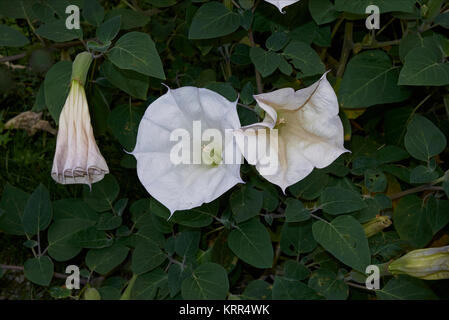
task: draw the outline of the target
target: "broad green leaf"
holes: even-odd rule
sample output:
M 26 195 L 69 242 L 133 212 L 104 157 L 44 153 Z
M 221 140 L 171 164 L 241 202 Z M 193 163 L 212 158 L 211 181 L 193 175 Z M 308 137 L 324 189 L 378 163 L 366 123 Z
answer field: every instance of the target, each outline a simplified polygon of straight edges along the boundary
M 86 264 L 92 272 L 94 271 L 100 274 L 105 275 L 108 273 L 124 261 L 128 255 L 129 249 L 121 245 L 115 244 L 109 247 L 98 249 L 92 249 L 87 252 L 86 257 Z
M 152 270 L 162 264 L 167 258 L 166 254 L 162 252 L 158 245 L 154 242 L 150 240 L 146 240 L 144 241 L 140 241 L 134 251 L 133 250 L 131 268 L 134 274 L 142 274 Z
M 425 47 L 418 47 L 410 51 L 405 58 L 405 63 L 399 77 L 398 85 L 423 86 L 443 86 L 449 84 L 449 62 L 444 62 L 444 56 L 441 49 L 435 45 Z
M 121 16 L 121 26 L 120 28 L 124 30 L 128 30 L 145 26 L 150 20 L 150 17 L 146 15 L 140 11 L 135 11 L 130 9 L 124 8 L 117 8 L 113 9 L 106 14 L 106 22 L 114 17 Z
M 195 257 L 198 250 L 201 238 L 201 232 L 197 231 L 184 231 L 176 236 L 175 241 L 175 252 L 180 256 L 184 258 L 191 257 Z
M 293 196 L 307 200 L 313 200 L 317 198 L 321 195 L 323 189 L 328 185 L 329 177 L 324 171 L 315 169 L 306 178 L 291 186 L 288 189 Z
M 254 218 L 236 227 L 236 229 L 231 232 L 228 239 L 229 248 L 241 259 L 245 262 L 257 268 L 270 268 L 272 265 L 274 255 L 269 233 L 262 223 L 260 222 L 258 218 Z
M 417 195 L 408 195 L 402 198 L 401 198 L 394 211 L 393 219 L 394 227 L 402 239 L 410 242 L 414 246 L 420 248 L 425 246 L 432 238 L 432 229 L 427 219 L 425 207 L 423 209 L 423 202 Z
M 258 279 L 260 280 L 255 280 L 250 282 L 246 287 L 244 291 L 239 297 L 245 300 L 270 300 L 271 298 L 271 285 L 265 281 Z
M 54 221 L 65 219 L 73 219 L 80 220 L 86 224 L 96 223 L 99 217 L 98 213 L 89 207 L 85 202 L 80 199 L 61 199 L 53 202 L 53 217 Z
M 338 278 L 336 274 L 332 270 L 321 268 L 316 271 L 312 273 L 308 282 L 308 286 L 313 289 L 319 294 L 323 296 L 329 300 L 347 300 L 349 292 L 348 286 L 343 279 Z
M 329 223 L 321 220 L 314 223 L 312 229 L 315 240 L 335 257 L 345 264 L 359 271 L 364 272 L 366 268 L 366 266 L 370 264 L 371 257 L 367 239 L 364 231 L 360 223 L 350 216 L 339 216 Z
M 339 95 L 340 105 L 344 108 L 362 108 L 380 104 L 399 102 L 408 98 L 410 94 L 407 88 L 401 87 L 397 85 L 400 68 L 393 65 L 390 58 L 384 51 L 375 50 L 373 51 L 367 51 L 357 55 L 350 60 L 347 66 L 339 91 Z
M 214 263 L 204 263 L 195 269 L 190 276 L 183 280 L 182 285 L 182 297 L 187 300 L 221 300 L 225 299 L 229 289 L 229 283 L 226 271 L 222 266 Z
M 119 216 L 110 212 L 105 212 L 100 215 L 97 225 L 97 230 L 113 230 L 119 227 L 122 223 L 122 217 Z
M 150 272 L 138 276 L 135 282 L 131 292 L 131 299 L 136 300 L 151 300 L 155 298 L 158 290 L 163 287 L 167 286 L 167 275 L 161 268 L 157 268 Z
M 280 276 L 276 276 L 274 280 L 272 291 L 272 296 L 273 300 L 316 300 L 320 299 L 320 298 L 315 291 L 302 282 L 298 281 L 298 280 Z
M 67 29 L 65 24 L 65 20 L 58 19 L 47 23 L 43 24 L 36 29 L 36 33 L 40 36 L 49 40 L 57 42 L 64 42 L 76 39 L 82 39 L 83 35 L 82 29 Z
M 285 49 L 283 53 L 286 58 L 292 61 L 293 65 L 302 72 L 303 77 L 310 76 L 319 74 L 323 74 L 325 71 L 325 67 L 323 63 L 317 53 L 306 43 L 296 40 L 289 43 Z
M 117 198 L 120 188 L 118 182 L 112 174 L 108 174 L 99 182 L 93 184 L 91 190 L 86 186 L 83 191 L 83 197 L 85 202 L 93 209 L 98 212 L 102 212 L 113 209 L 113 201 Z
M 257 70 L 261 73 L 262 77 L 266 77 L 270 75 L 278 68 L 280 61 L 280 56 L 276 52 L 270 51 L 266 51 L 258 47 L 254 47 L 250 49 L 250 56 L 251 60 L 255 65 Z
M 286 218 L 286 222 L 300 222 L 308 220 L 310 217 L 310 211 L 304 207 L 301 201 L 297 199 L 291 198 L 287 198 L 285 202 L 286 204 L 285 214 Z
M 182 267 L 178 264 L 171 264 L 168 271 L 168 285 L 170 292 L 170 297 L 173 297 L 177 295 L 181 289 L 182 283 L 182 282 L 185 278 L 189 276 L 189 270 L 188 268 L 182 269 Z
M 6 183 L 5 187 L 4 187 L 0 203 L 0 207 L 4 212 L 0 217 L 0 230 L 7 234 L 18 235 L 23 235 L 25 232 L 22 223 L 22 219 L 24 212 L 26 204 L 30 195 L 27 193 L 13 186 L 8 183 Z
M 235 90 L 230 83 L 218 82 L 213 81 L 215 82 L 210 82 L 204 87 L 218 93 L 227 99 L 232 102 L 237 100 L 238 96 L 238 94 Z
M 51 259 L 47 256 L 40 256 L 42 257 L 28 259 L 24 265 L 24 269 L 25 277 L 30 281 L 36 284 L 43 286 L 48 286 L 50 283 L 53 276 L 54 270 L 54 265 Z
M 230 34 L 237 30 L 240 25 L 240 19 L 239 15 L 228 9 L 221 3 L 213 1 L 203 5 L 198 9 L 193 18 L 189 31 L 189 39 L 207 39 L 221 37 Z
M 385 174 L 379 170 L 371 169 L 367 169 L 364 174 L 365 187 L 370 191 L 373 192 L 381 192 L 385 191 L 386 188 L 388 183 Z
M 410 183 L 415 184 L 420 184 L 429 183 L 437 179 L 439 176 L 438 172 L 433 168 L 432 168 L 428 166 L 420 165 L 416 167 L 410 172 Z
M 94 227 L 90 227 L 79 231 L 72 236 L 68 243 L 74 246 L 79 247 L 93 249 L 97 249 L 104 248 L 108 247 L 112 245 L 113 241 L 104 231 L 99 231 Z
M 104 15 L 104 10 L 100 3 L 96 0 L 84 0 L 83 11 L 83 15 L 86 20 L 91 24 L 98 27 L 101 23 L 103 21 Z
M 426 161 L 442 152 L 445 148 L 447 144 L 447 140 L 445 136 L 431 121 L 424 117 L 419 115 L 415 115 L 408 125 L 404 141 L 405 146 L 408 152 L 415 158 L 424 161 Z
M 146 75 L 165 80 L 165 77 L 162 63 L 153 41 L 148 34 L 133 31 L 126 34 L 119 38 L 114 47 L 109 52 L 107 55 L 110 61 L 118 67 L 122 69 L 132 70 Z
M 425 210 L 426 210 L 426 215 L 434 235 L 443 228 L 449 223 L 449 201 L 447 200 L 438 199 L 432 196 L 427 202 Z
M 319 25 L 329 23 L 335 20 L 339 15 L 335 8 L 334 4 L 329 0 L 315 0 L 313 1 L 309 1 L 309 10 L 315 22 Z
M 41 184 L 40 184 L 31 195 L 28 199 L 24 212 L 22 219 L 23 227 L 26 233 L 30 236 L 35 235 L 44 230 L 48 227 L 51 221 L 53 212 L 52 204 L 50 199 L 50 195 L 47 189 Z
M 382 300 L 434 300 L 438 298 L 435 295 L 424 283 L 424 282 L 418 279 L 406 276 L 400 276 L 390 279 L 385 286 L 376 292 L 377 297 Z
M 236 221 L 238 223 L 248 220 L 255 216 L 259 214 L 262 208 L 263 202 L 263 196 L 261 192 L 251 187 L 244 186 L 239 189 L 235 190 L 230 197 L 230 203 L 233 214 Z
M 90 86 L 89 87 L 87 95 L 89 106 L 95 106 L 90 109 L 91 120 L 95 136 L 100 135 L 106 133 L 107 129 L 107 118 L 110 112 L 110 108 L 109 103 L 105 95 L 105 93 L 99 85 L 95 84 Z
M 122 90 L 132 96 L 139 99 L 146 100 L 149 86 L 149 77 L 142 74 L 131 70 L 126 70 L 120 69 L 115 66 L 111 63 L 107 61 L 102 64 L 101 69 L 107 80 L 116 87 Z
M 300 281 L 307 279 L 310 275 L 310 273 L 309 269 L 302 264 L 295 260 L 287 260 L 284 265 L 284 273 L 285 277 L 292 279 L 294 279 Z
M 113 40 L 117 35 L 120 29 L 121 23 L 121 16 L 116 16 L 110 19 L 109 19 L 104 22 L 98 27 L 96 31 L 96 35 L 98 38 L 102 43 L 106 43 Z
M 278 32 L 274 32 L 271 36 L 267 38 L 266 42 L 266 46 L 269 50 L 276 51 L 280 50 L 285 47 L 285 45 L 290 41 L 289 37 L 287 33 L 280 31 L 276 31 Z
M 114 135 L 122 145 L 126 151 L 132 151 L 135 146 L 139 123 L 143 115 L 145 110 L 142 108 L 131 105 L 117 105 L 111 112 L 108 118 L 108 125 Z
M 55 64 L 46 74 L 44 82 L 44 86 L 45 100 L 49 111 L 53 119 L 58 123 L 60 114 L 68 95 L 70 87 L 70 82 L 72 70 L 72 63 L 68 61 L 60 61 Z
M 393 0 L 395 1 L 387 0 L 336 0 L 335 4 L 338 11 L 343 11 L 351 13 L 360 14 L 364 15 L 367 7 L 370 5 L 375 5 L 379 7 L 381 14 L 394 11 L 411 13 L 414 12 L 416 0 Z
M 26 45 L 30 42 L 29 41 L 24 35 L 15 29 L 10 27 L 6 25 L 0 25 L 0 48 L 1 46 L 12 47 L 21 47 Z
M 312 224 L 310 220 L 305 222 L 291 223 L 284 223 L 281 233 L 280 244 L 281 250 L 288 255 L 297 256 L 302 253 L 310 252 L 315 248 L 317 244 L 313 237 L 312 232 Z
M 322 193 L 319 202 L 321 207 L 323 211 L 330 214 L 335 215 L 353 212 L 362 209 L 366 207 L 366 205 L 363 201 L 359 193 L 349 189 L 340 187 L 327 187 Z

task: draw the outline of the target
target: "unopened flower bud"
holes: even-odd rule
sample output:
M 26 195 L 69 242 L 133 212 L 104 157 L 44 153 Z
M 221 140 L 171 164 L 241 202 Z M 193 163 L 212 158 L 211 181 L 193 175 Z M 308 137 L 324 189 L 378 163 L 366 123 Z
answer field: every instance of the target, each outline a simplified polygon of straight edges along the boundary
M 364 224 L 363 223 L 363 228 L 367 237 L 368 238 L 380 232 L 384 229 L 388 227 L 392 224 L 392 222 L 388 216 L 376 216 L 375 218 Z
M 415 250 L 410 252 L 398 259 L 394 261 L 389 265 L 388 269 L 390 273 L 395 275 L 400 274 L 404 274 L 426 280 L 432 280 L 449 279 L 449 246 L 444 246 L 444 247 L 421 249 Z

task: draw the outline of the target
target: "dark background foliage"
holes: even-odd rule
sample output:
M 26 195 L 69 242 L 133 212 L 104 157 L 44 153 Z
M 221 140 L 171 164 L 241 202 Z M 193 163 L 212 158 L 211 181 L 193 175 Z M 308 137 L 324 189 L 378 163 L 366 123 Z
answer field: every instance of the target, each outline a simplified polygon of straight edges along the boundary
M 364 273 L 366 265 L 387 263 L 413 249 L 449 245 L 449 213 L 446 140 L 449 134 L 449 80 L 448 1 L 438 0 L 334 0 L 303 0 L 284 9 L 285 15 L 265 1 L 138 0 L 115 1 L 81 0 L 0 0 L 0 295 L 0 299 L 121 298 L 154 299 L 447 299 L 448 280 L 424 281 L 407 276 L 383 275 L 378 292 L 364 289 Z M 166 91 L 162 82 L 173 88 L 187 85 L 210 88 L 234 102 L 239 96 L 239 116 L 243 125 L 257 122 L 263 115 L 251 95 L 285 87 L 302 88 L 316 81 L 328 69 L 328 78 L 339 96 L 341 118 L 345 128 L 345 146 L 350 150 L 327 168 L 313 171 L 310 176 L 287 189 L 286 194 L 259 176 L 254 167 L 242 165 L 242 177 L 247 184 L 237 186 L 212 203 L 184 212 L 176 212 L 168 222 L 168 210 L 149 196 L 137 178 L 134 158 L 124 153 L 133 149 L 140 119 L 147 106 Z M 86 88 L 96 140 L 112 174 L 90 188 L 78 185 L 56 185 L 50 175 L 56 139 L 53 132 L 68 90 L 71 61 L 81 51 L 90 50 L 96 57 L 90 69 Z M 39 113 L 45 130 L 29 131 L 7 125 L 7 121 L 27 111 Z M 81 267 L 82 289 L 70 291 L 64 287 L 64 271 L 69 264 Z M 65 30 L 66 6 L 73 3 L 81 8 L 81 30 Z M 380 30 L 369 31 L 365 25 L 365 7 L 376 3 L 381 10 Z M 380 215 L 389 217 L 394 224 L 367 237 L 365 224 Z M 133 57 L 144 57 L 142 66 L 133 64 Z M 122 57 L 123 49 L 131 50 L 131 56 Z M 36 218 L 47 223 L 35 224 Z M 31 119 L 28 128 L 37 122 Z

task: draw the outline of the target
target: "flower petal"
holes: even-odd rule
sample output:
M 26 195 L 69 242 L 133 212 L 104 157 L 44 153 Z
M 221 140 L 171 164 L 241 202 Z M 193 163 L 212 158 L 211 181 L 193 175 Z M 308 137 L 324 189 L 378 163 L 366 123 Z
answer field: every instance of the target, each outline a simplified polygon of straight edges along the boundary
M 293 4 L 301 0 L 264 0 L 267 2 L 271 4 L 272 4 L 278 8 L 281 13 L 285 13 L 281 10 L 285 7 Z
M 137 158 L 137 171 L 139 179 L 149 193 L 168 208 L 172 215 L 175 210 L 186 210 L 214 200 L 238 183 L 243 182 L 240 177 L 240 164 L 221 164 L 214 166 L 202 164 L 175 164 L 171 161 L 170 154 L 173 148 L 178 142 L 170 140 L 170 135 L 174 130 L 183 129 L 189 133 L 189 137 L 193 138 L 193 121 L 200 121 L 202 132 L 207 129 L 218 129 L 225 139 L 225 130 L 231 131 L 240 127 L 240 123 L 237 113 L 236 106 L 237 102 L 230 102 L 220 95 L 208 89 L 189 87 L 183 87 L 178 89 L 170 90 L 151 104 L 147 109 L 139 126 L 136 146 L 132 154 Z M 239 150 L 231 143 L 224 141 L 224 153 L 232 152 L 241 157 Z

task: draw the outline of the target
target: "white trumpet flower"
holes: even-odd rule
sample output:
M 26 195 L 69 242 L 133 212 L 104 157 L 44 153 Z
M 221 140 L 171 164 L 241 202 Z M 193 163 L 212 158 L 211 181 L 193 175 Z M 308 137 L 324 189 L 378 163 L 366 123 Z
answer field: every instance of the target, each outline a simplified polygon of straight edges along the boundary
M 241 127 L 236 108 L 237 101 L 230 102 L 219 94 L 207 89 L 192 87 L 182 87 L 168 92 L 149 105 L 139 125 L 136 146 L 132 153 L 137 160 L 137 171 L 139 179 L 150 195 L 167 207 L 172 215 L 177 210 L 187 210 L 212 201 L 217 198 L 238 183 L 242 183 L 240 175 L 241 154 L 233 142 L 232 131 Z M 238 161 L 223 161 L 232 157 Z
M 285 7 L 293 4 L 300 1 L 301 0 L 264 0 L 267 2 L 277 7 L 281 13 L 286 13 L 284 12 L 283 11 L 284 6 Z
M 63 184 L 86 184 L 90 186 L 93 183 L 100 181 L 109 170 L 105 160 L 101 154 L 95 140 L 91 123 L 88 104 L 83 84 L 92 58 L 89 53 L 85 52 L 78 55 L 73 64 L 72 78 L 70 91 L 60 115 L 59 120 L 59 128 L 57 137 L 56 148 L 51 175 L 56 182 Z
M 339 111 L 339 105 L 334 91 L 324 74 L 319 81 L 308 87 L 295 92 L 293 88 L 286 88 L 263 94 L 253 96 L 258 104 L 266 113 L 263 122 L 244 127 L 234 133 L 237 138 L 249 138 L 255 135 L 263 143 L 257 142 L 258 146 L 266 144 L 265 132 L 269 135 L 277 134 L 277 144 L 264 147 L 277 156 L 278 164 L 276 170 L 267 173 L 264 169 L 263 163 L 267 161 L 267 154 L 244 149 L 238 144 L 245 158 L 251 163 L 250 159 L 257 159 L 253 161 L 259 173 L 272 183 L 278 185 L 284 192 L 287 187 L 296 183 L 304 178 L 316 168 L 323 168 L 328 166 L 342 154 L 349 151 L 344 148 L 344 132 L 342 123 L 338 115 Z M 268 157 L 274 157 L 271 153 Z

